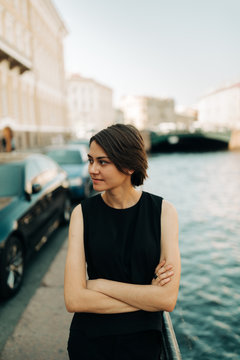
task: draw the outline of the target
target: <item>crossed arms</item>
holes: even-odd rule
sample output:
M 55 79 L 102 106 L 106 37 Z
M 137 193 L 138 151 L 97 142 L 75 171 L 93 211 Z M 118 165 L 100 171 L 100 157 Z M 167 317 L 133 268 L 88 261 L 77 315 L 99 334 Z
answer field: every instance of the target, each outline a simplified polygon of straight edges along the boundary
M 66 307 L 69 312 L 84 312 L 108 314 L 115 313 L 133 312 L 138 310 L 153 311 L 160 311 L 158 310 L 171 311 L 174 309 L 177 299 L 180 277 L 180 257 L 178 243 L 178 223 L 176 210 L 172 205 L 164 200 L 162 205 L 161 228 L 161 256 L 160 263 L 155 270 L 158 275 L 158 279 L 153 279 L 151 285 L 139 285 L 123 283 L 104 279 L 86 280 L 86 264 L 83 239 L 83 221 L 81 205 L 78 205 L 73 211 L 70 222 L 68 250 L 65 269 L 64 290 L 65 303 Z

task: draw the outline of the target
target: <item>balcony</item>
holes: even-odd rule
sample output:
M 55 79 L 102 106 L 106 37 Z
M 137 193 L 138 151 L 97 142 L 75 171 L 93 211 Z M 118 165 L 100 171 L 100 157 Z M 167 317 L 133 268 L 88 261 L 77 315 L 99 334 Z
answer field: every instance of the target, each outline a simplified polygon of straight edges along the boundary
M 19 66 L 20 74 L 22 74 L 26 71 L 31 70 L 32 64 L 32 63 L 29 58 L 23 55 L 17 50 L 10 45 L 3 39 L 2 39 L 0 35 L 0 62 L 6 59 L 9 63 L 9 68 L 12 69 Z

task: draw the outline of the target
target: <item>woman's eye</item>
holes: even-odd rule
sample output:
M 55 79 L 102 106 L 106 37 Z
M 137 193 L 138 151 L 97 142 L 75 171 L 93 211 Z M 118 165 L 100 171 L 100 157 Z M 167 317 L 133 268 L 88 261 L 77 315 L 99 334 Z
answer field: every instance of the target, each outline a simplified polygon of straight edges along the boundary
M 101 160 L 98 162 L 102 165 L 107 164 L 107 162 L 103 160 Z
M 93 160 L 89 158 L 88 161 L 91 165 L 93 162 Z

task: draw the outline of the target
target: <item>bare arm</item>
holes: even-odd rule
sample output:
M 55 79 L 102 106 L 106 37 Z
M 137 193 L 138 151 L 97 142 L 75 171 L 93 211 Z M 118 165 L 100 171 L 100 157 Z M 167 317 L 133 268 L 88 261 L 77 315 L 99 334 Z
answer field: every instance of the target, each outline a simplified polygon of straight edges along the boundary
M 134 307 L 148 311 L 156 311 L 160 310 L 171 311 L 174 309 L 177 299 L 180 277 L 180 256 L 178 244 L 178 224 L 177 213 L 173 205 L 163 200 L 163 205 L 161 221 L 162 228 L 161 239 L 161 260 L 165 259 L 167 264 L 172 264 L 174 271 L 171 281 L 166 282 L 165 286 L 147 285 L 136 285 L 101 279 L 94 280 L 90 282 L 89 287 L 97 291 L 129 304 Z
M 65 268 L 64 285 L 64 295 L 66 308 L 70 312 L 81 312 L 104 313 L 118 313 L 139 311 L 139 309 L 126 303 L 125 302 L 114 298 L 108 295 L 88 289 L 86 279 L 86 265 L 83 238 L 83 221 L 81 205 L 78 205 L 73 211 L 71 218 L 69 230 L 69 238 L 68 249 Z

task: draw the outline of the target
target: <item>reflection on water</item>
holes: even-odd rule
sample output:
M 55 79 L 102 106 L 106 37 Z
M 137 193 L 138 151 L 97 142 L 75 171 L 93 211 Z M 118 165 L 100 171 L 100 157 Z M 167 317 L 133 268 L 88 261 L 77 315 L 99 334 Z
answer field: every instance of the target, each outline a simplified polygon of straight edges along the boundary
M 183 359 L 209 359 L 213 360 L 230 359 L 234 360 L 240 359 L 240 284 L 239 280 L 240 274 L 240 152 L 222 152 L 182 154 L 159 154 L 149 158 L 149 177 L 143 189 L 162 196 L 173 203 L 178 210 L 180 230 L 180 245 L 182 264 L 182 270 L 180 290 L 177 306 L 171 315 L 181 351 Z

